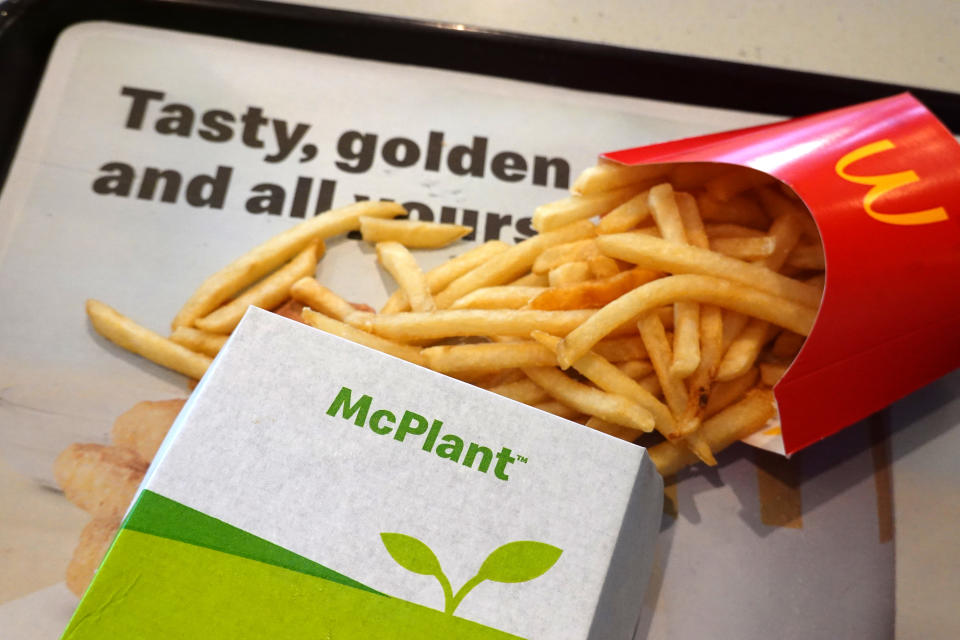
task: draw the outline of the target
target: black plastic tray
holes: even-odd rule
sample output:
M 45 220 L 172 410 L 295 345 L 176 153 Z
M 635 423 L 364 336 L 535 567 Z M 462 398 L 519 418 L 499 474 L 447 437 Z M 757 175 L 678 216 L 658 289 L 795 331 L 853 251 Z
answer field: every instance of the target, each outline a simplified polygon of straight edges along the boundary
M 0 188 L 4 181 L 47 60 L 58 34 L 70 25 L 83 21 L 102 20 L 157 27 L 366 59 L 411 64 L 509 78 L 576 89 L 705 106 L 791 116 L 797 116 L 910 91 L 926 104 L 953 132 L 960 131 L 960 94 L 752 65 L 443 24 L 253 0 L 0 0 Z

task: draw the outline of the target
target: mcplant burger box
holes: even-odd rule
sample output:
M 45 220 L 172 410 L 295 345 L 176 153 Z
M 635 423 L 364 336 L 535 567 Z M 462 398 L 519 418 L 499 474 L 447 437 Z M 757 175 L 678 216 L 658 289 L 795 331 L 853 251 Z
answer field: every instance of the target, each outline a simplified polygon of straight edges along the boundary
M 912 95 L 902 95 L 788 121 L 604 154 L 604 160 L 628 165 L 709 162 L 744 166 L 770 174 L 792 188 L 811 212 L 822 237 L 826 266 L 826 284 L 817 320 L 799 355 L 774 388 L 782 431 L 781 452 L 792 453 L 832 434 L 960 366 L 960 146 L 947 129 Z
M 644 449 L 262 310 L 251 308 L 186 404 L 151 467 L 117 537 L 63 636 L 70 640 L 116 638 L 158 639 L 317 638 L 358 639 L 503 639 L 512 638 L 626 640 L 632 637 L 649 573 L 662 510 L 662 481 Z

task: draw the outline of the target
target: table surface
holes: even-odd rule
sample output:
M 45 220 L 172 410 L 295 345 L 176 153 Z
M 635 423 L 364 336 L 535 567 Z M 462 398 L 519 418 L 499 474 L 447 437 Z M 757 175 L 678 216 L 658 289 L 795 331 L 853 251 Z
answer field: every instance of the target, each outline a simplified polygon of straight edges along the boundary
M 803 2 L 759 2 L 727 0 L 720 9 L 705 0 L 611 0 L 597 4 L 560 0 L 487 0 L 483 3 L 434 0 L 299 0 L 305 4 L 588 41 L 833 74 L 960 92 L 960 2 L 950 0 Z M 960 377 L 956 373 L 899 403 L 890 414 L 894 423 L 913 423 L 909 430 L 894 430 L 891 440 L 896 520 L 897 638 L 952 638 L 960 627 L 960 614 L 947 594 L 960 592 L 960 564 L 954 540 L 960 529 L 960 511 L 953 460 L 960 449 Z M 60 496 L 15 473 L 0 457 L 0 565 L 7 577 L 0 585 L 0 604 L 59 583 L 86 516 Z M 914 526 L 915 515 L 940 511 L 941 527 Z
M 290 0 L 296 3 L 547 36 L 611 44 L 625 47 L 749 63 L 960 92 L 960 4 L 955 0 L 823 0 L 793 1 L 725 0 L 721 3 L 704 0 L 608 0 L 591 4 L 576 0 L 487 0 L 480 2 L 437 0 Z

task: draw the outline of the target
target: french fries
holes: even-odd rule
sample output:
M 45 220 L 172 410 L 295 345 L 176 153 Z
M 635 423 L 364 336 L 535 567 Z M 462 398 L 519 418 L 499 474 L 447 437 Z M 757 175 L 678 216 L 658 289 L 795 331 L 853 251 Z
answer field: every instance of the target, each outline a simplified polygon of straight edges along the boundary
M 580 240 L 551 247 L 543 251 L 532 264 L 532 272 L 538 274 L 548 273 L 561 265 L 571 262 L 584 261 L 590 258 L 600 256 L 600 252 L 594 239 Z
M 638 403 L 626 396 L 606 392 L 575 381 L 556 368 L 552 367 L 524 368 L 524 373 L 558 401 L 565 405 L 588 415 L 594 415 L 608 422 L 640 431 L 650 431 L 653 427 L 653 416 Z
M 308 245 L 359 228 L 360 216 L 393 218 L 406 213 L 401 205 L 390 202 L 360 202 L 340 209 L 329 211 L 301 223 L 274 237 L 233 262 L 205 280 L 189 299 L 173 320 L 171 327 L 192 326 L 195 321 L 217 308 L 222 303 L 286 262 Z
M 658 278 L 661 274 L 655 271 L 640 269 L 632 269 L 613 276 L 565 286 L 548 287 L 529 302 L 529 308 L 543 310 L 566 310 L 602 307 L 637 287 Z
M 215 357 L 228 339 L 228 335 L 211 333 L 190 327 L 179 327 L 171 333 L 170 339 L 174 342 L 183 346 L 192 351 L 198 352 L 211 357 Z
M 532 227 L 539 232 L 546 232 L 566 226 L 578 221 L 585 220 L 609 211 L 635 195 L 638 190 L 636 186 L 630 185 L 623 187 L 588 195 L 577 196 L 538 207 L 535 211 L 533 216 Z
M 668 168 L 663 166 L 628 166 L 607 162 L 584 170 L 575 181 L 571 188 L 572 193 L 586 196 L 596 193 L 603 192 L 630 185 L 659 179 L 668 174 Z
M 601 339 L 625 323 L 661 306 L 687 300 L 712 304 L 738 312 L 757 317 L 807 336 L 812 328 L 816 313 L 814 309 L 720 278 L 685 274 L 666 277 L 650 282 L 620 297 L 592 315 L 580 325 L 570 331 L 558 350 L 558 360 L 562 368 L 568 367 Z
M 751 261 L 763 259 L 771 256 L 777 246 L 776 239 L 769 236 L 760 236 L 756 237 L 718 237 L 710 241 L 710 248 L 714 251 L 730 257 Z
M 717 381 L 726 381 L 740 376 L 753 366 L 763 346 L 770 335 L 770 325 L 762 320 L 752 319 L 740 334 L 730 344 L 719 366 L 716 376 Z
M 390 219 L 404 212 L 392 203 L 364 203 L 322 214 L 264 243 L 206 280 L 176 316 L 171 340 L 156 335 L 94 300 L 87 304 L 93 326 L 111 341 L 192 377 L 199 379 L 249 304 L 270 308 L 292 300 L 305 324 L 485 388 L 493 392 L 628 440 L 655 429 L 667 441 L 649 449 L 651 457 L 665 476 L 697 460 L 716 465 L 714 452 L 762 428 L 775 414 L 771 389 L 786 372 L 813 326 L 822 293 L 824 257 L 816 227 L 797 200 L 783 195 L 763 173 L 702 164 L 663 167 L 625 167 L 610 163 L 586 170 L 574 184 L 572 197 L 536 209 L 532 226 L 541 233 L 512 246 L 496 241 L 484 243 L 424 273 L 408 248 L 438 247 L 463 237 L 468 227 Z M 356 228 L 375 246 L 379 264 L 399 285 L 378 314 L 324 287 L 313 277 L 325 238 Z
M 362 216 L 360 220 L 360 228 L 362 239 L 366 242 L 374 244 L 391 241 L 399 243 L 408 248 L 440 248 L 446 246 L 468 234 L 472 230 L 469 226 L 418 221 L 385 219 L 376 217 Z
M 507 250 L 510 246 L 500 241 L 489 241 L 468 251 L 461 255 L 439 266 L 425 274 L 431 294 L 435 294 L 445 288 L 452 282 L 490 259 L 494 256 Z M 380 313 L 395 313 L 409 309 L 409 302 L 403 289 L 399 289 L 387 300 Z
M 90 299 L 86 304 L 87 313 L 95 330 L 110 341 L 151 361 L 195 379 L 200 379 L 212 362 L 211 357 L 190 350 L 143 327 L 100 301 Z
M 453 337 L 496 336 L 528 337 L 532 331 L 539 329 L 557 335 L 564 335 L 582 324 L 596 312 L 589 310 L 550 311 L 523 310 L 445 310 L 432 313 L 403 313 L 371 316 L 363 314 L 355 314 L 347 318 L 347 323 L 379 336 L 398 341 L 436 340 Z
M 291 287 L 296 281 L 313 273 L 316 269 L 317 262 L 325 250 L 323 243 L 310 244 L 291 261 L 250 288 L 227 304 L 206 316 L 195 320 L 196 327 L 206 332 L 226 334 L 232 331 L 239 322 L 249 306 L 271 309 L 280 305 L 289 297 Z
M 620 273 L 621 270 L 619 264 L 611 258 L 601 255 L 588 257 L 586 261 L 593 278 L 603 278 L 612 277 Z
M 769 176 L 761 172 L 748 169 L 734 168 L 729 171 L 718 176 L 708 179 L 703 185 L 707 193 L 711 196 L 722 202 L 728 201 L 733 197 L 751 188 L 772 183 L 773 179 Z
M 607 234 L 624 232 L 634 228 L 647 219 L 650 214 L 649 199 L 651 191 L 643 191 L 614 209 L 603 217 L 597 227 L 598 234 Z
M 450 307 L 456 300 L 479 288 L 505 284 L 523 276 L 528 271 L 542 251 L 550 247 L 592 237 L 596 234 L 594 225 L 588 221 L 583 220 L 533 237 L 505 250 L 496 260 L 489 260 L 464 274 L 452 282 L 436 296 L 437 308 L 444 309 Z
M 306 307 L 302 313 L 304 321 L 309 325 L 331 334 L 356 343 L 420 365 L 425 366 L 426 362 L 419 349 L 408 345 L 397 343 L 357 329 L 349 325 L 316 312 Z
M 512 368 L 553 366 L 556 362 L 554 353 L 537 342 L 510 342 L 506 343 L 486 343 L 436 346 L 425 348 L 421 352 L 426 359 L 428 367 L 439 372 L 449 374 L 484 371 L 493 372 Z
M 590 280 L 592 276 L 592 272 L 587 261 L 576 261 L 559 265 L 550 271 L 548 275 L 548 283 L 550 287 L 554 287 L 570 285 Z
M 642 430 L 650 431 L 654 426 L 667 437 L 673 435 L 675 428 L 673 419 L 667 408 L 652 394 L 602 356 L 594 352 L 590 352 L 574 364 L 576 369 L 599 388 L 607 392 L 632 399 L 645 409 L 650 415 L 650 422 L 645 419 Z M 555 355 L 559 339 L 541 331 L 533 331 L 532 335 L 536 341 L 548 349 L 551 355 Z M 612 421 L 616 424 L 630 427 L 620 422 Z M 599 414 L 593 414 L 603 419 Z
M 765 385 L 773 387 L 785 373 L 788 365 L 784 363 L 760 363 L 760 373 L 761 379 Z
M 700 429 L 700 433 L 710 450 L 717 451 L 759 430 L 776 414 L 771 391 L 754 390 L 736 404 L 732 405 L 705 422 Z M 665 442 L 647 450 L 661 474 L 665 476 L 673 475 L 683 467 L 696 461 L 695 455 L 688 449 L 670 442 Z
M 520 309 L 529 304 L 531 300 L 547 290 L 547 287 L 541 286 L 508 285 L 497 287 L 487 287 L 476 290 L 459 299 L 451 305 L 450 309 Z
M 316 281 L 311 275 L 296 281 L 292 286 L 290 291 L 291 297 L 309 307 L 330 317 L 341 321 L 358 310 L 350 303 Z
M 489 391 L 493 392 L 498 394 L 529 405 L 536 405 L 548 401 L 549 395 L 540 387 L 534 382 L 525 376 L 523 379 L 491 386 L 487 387 Z
M 821 290 L 808 284 L 782 275 L 764 266 L 749 263 L 693 246 L 672 244 L 661 239 L 639 234 L 630 233 L 598 237 L 597 241 L 602 251 L 608 256 L 634 263 L 640 267 L 677 274 L 696 274 L 724 278 L 814 309 L 820 305 Z
M 376 245 L 377 259 L 387 272 L 391 275 L 404 291 L 411 307 L 414 312 L 426 312 L 435 310 L 436 306 L 430 292 L 429 287 L 423 274 L 411 253 L 401 244 L 397 242 L 381 242 Z

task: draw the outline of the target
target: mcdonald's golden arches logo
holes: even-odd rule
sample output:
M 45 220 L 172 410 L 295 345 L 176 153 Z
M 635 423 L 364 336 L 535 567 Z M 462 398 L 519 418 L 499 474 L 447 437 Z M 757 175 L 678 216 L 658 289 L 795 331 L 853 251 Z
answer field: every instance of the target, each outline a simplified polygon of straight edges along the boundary
M 948 220 L 947 211 L 942 207 L 907 213 L 881 213 L 874 210 L 873 205 L 876 200 L 885 194 L 900 187 L 919 181 L 919 177 L 914 170 L 909 170 L 886 174 L 867 176 L 851 175 L 845 171 L 848 166 L 860 159 L 895 148 L 894 143 L 887 138 L 860 147 L 846 154 L 836 163 L 835 170 L 838 175 L 849 182 L 868 185 L 872 187 L 863 198 L 863 207 L 867 214 L 875 220 L 889 224 L 902 225 L 922 225 Z

